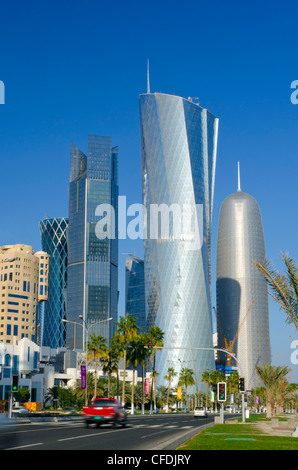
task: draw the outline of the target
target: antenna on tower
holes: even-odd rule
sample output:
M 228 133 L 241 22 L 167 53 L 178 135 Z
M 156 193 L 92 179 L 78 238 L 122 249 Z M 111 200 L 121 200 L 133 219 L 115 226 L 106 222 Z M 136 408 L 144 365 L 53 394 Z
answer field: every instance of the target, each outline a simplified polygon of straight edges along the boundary
M 240 180 L 240 164 L 238 161 L 238 191 L 241 191 Z
M 149 70 L 149 59 L 147 59 L 147 94 L 150 94 L 150 85 Z

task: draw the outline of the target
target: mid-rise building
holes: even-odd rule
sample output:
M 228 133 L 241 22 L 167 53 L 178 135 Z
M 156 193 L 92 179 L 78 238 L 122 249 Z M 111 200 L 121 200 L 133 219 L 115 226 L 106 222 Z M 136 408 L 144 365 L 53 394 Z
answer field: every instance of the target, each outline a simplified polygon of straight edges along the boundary
M 254 366 L 271 362 L 269 326 L 268 298 L 266 281 L 258 271 L 254 261 L 263 262 L 265 258 L 265 246 L 262 219 L 260 209 L 256 199 L 241 190 L 240 179 L 240 172 L 238 169 L 238 190 L 226 198 L 221 205 L 218 226 L 216 276 L 217 315 L 218 321 L 218 339 L 220 347 L 229 347 L 236 356 L 237 361 L 232 360 L 231 364 L 238 367 L 239 375 L 245 378 L 245 386 L 247 390 L 262 385 Z M 227 356 L 221 356 L 221 361 L 227 362 Z
M 8 344 L 13 343 L 14 337 L 16 341 L 25 337 L 37 343 L 38 326 L 37 321 L 37 311 L 38 303 L 48 299 L 48 286 L 49 254 L 40 251 L 36 253 L 31 246 L 19 244 L 17 245 L 6 245 L 0 247 L 0 290 L 1 302 L 0 325 L 0 342 Z
M 196 383 L 200 388 L 202 372 L 215 368 L 212 340 L 212 325 L 210 247 L 212 214 L 217 147 L 218 119 L 210 112 L 202 107 L 193 99 L 159 93 L 153 93 L 149 92 L 139 97 L 143 202 L 148 216 L 153 206 L 169 210 L 169 233 L 165 236 L 156 230 L 151 237 L 152 219 L 147 220 L 147 236 L 144 240 L 145 284 L 145 298 L 148 327 L 156 325 L 165 333 L 164 348 L 156 354 L 156 369 L 159 373 L 158 384 L 163 384 L 169 367 L 174 367 L 178 374 L 184 366 L 194 371 Z M 174 206 L 183 213 L 185 206 L 191 211 L 185 215 L 185 220 L 194 230 L 177 235 L 171 217 Z
M 113 323 L 117 321 L 118 291 L 118 147 L 112 148 L 111 137 L 88 136 L 88 149 L 86 155 L 73 144 L 71 146 L 69 192 L 68 260 L 67 311 L 67 321 L 76 323 L 67 323 L 66 344 L 68 348 L 83 348 L 87 334 L 98 334 L 110 338 L 114 333 Z M 99 237 L 96 232 L 96 225 L 101 220 L 96 208 L 104 205 L 113 208 L 115 219 L 115 237 Z M 82 328 L 76 324 L 80 323 L 79 316 L 83 317 Z M 111 317 L 114 321 L 103 323 Z
M 66 338 L 66 323 L 62 320 L 66 318 L 66 298 L 67 276 L 67 236 L 68 220 L 64 218 L 46 218 L 39 223 L 41 237 L 42 249 L 50 255 L 48 275 L 48 300 L 43 306 L 43 316 L 41 324 L 40 339 L 40 344 L 52 348 L 64 347 Z

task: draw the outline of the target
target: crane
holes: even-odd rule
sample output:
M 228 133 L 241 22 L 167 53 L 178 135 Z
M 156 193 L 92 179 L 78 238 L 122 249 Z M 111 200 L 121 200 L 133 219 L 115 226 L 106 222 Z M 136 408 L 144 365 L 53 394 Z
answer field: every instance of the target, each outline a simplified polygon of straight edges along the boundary
M 224 334 L 219 320 L 219 316 L 217 314 L 217 320 L 220 331 L 220 333 L 222 337 L 224 345 L 224 349 L 226 349 L 229 353 L 233 354 L 234 346 L 240 331 L 245 321 L 247 316 L 251 310 L 255 302 L 255 300 L 253 300 L 250 305 L 239 326 L 233 339 L 229 343 L 227 340 Z M 226 366 L 231 366 L 232 355 L 227 355 Z

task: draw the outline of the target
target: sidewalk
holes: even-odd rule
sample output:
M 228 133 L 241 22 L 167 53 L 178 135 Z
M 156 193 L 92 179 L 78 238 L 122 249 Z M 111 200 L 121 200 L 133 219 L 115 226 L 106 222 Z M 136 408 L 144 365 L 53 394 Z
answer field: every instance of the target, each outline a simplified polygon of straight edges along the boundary
M 254 424 L 265 434 L 274 436 L 278 436 L 291 437 L 295 427 L 298 427 L 298 419 L 290 419 L 286 421 L 279 421 L 278 418 L 272 418 L 272 421 L 258 421 Z

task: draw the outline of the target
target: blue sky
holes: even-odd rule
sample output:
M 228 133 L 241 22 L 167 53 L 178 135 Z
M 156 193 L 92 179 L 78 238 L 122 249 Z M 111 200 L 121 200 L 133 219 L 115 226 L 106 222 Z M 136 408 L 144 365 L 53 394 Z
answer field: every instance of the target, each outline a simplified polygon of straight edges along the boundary
M 67 2 L 50 1 L 2 2 L 0 20 L 0 78 L 5 84 L 5 105 L 0 106 L 1 217 L 0 244 L 28 243 L 38 250 L 40 246 L 38 223 L 46 215 L 51 217 L 68 216 L 69 147 L 71 140 L 84 151 L 87 145 L 87 134 L 110 135 L 120 151 L 120 195 L 127 195 L 128 203 L 141 201 L 138 95 L 146 91 L 146 66 L 149 57 L 151 90 L 183 96 L 199 97 L 201 105 L 214 113 L 220 120 L 212 236 L 213 296 L 215 306 L 215 270 L 217 225 L 220 206 L 224 198 L 237 189 L 237 160 L 241 161 L 241 188 L 255 197 L 259 203 L 263 219 L 267 255 L 278 268 L 282 267 L 280 260 L 281 251 L 287 251 L 297 260 L 298 215 L 297 210 L 297 140 L 298 106 L 291 103 L 291 81 L 298 79 L 297 60 L 298 39 L 297 24 L 298 4 L 294 1 L 223 1 L 204 2 L 200 0 L 146 2 L 117 0 L 110 2 L 91 0 Z M 290 364 L 290 335 L 298 340 L 295 329 L 285 325 L 283 313 L 270 300 L 270 327 L 273 364 L 289 364 L 293 369 L 291 380 L 298 382 L 298 365 Z M 142 257 L 142 244 L 121 240 L 120 253 L 134 252 Z M 125 255 L 120 255 L 120 313 L 124 312 L 123 280 Z

